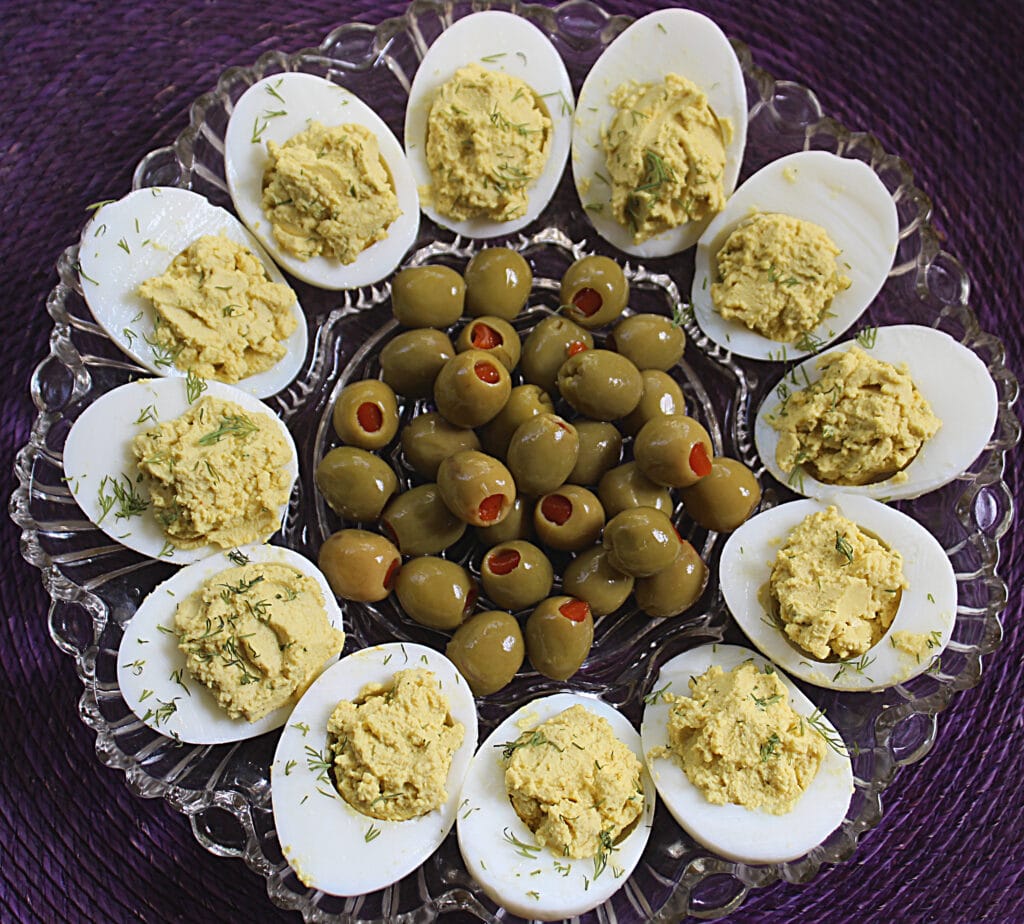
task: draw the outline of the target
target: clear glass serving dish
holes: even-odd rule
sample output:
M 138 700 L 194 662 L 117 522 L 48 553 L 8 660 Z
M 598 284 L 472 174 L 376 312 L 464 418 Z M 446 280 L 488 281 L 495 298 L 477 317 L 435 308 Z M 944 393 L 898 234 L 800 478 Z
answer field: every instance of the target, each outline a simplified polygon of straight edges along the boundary
M 870 134 L 853 133 L 823 114 L 813 92 L 797 84 L 776 80 L 755 65 L 746 46 L 733 42 L 746 78 L 749 106 L 748 147 L 741 180 L 778 155 L 817 148 L 869 163 L 893 195 L 899 213 L 900 241 L 893 272 L 862 324 L 920 323 L 946 331 L 982 356 L 997 385 L 1001 409 L 993 438 L 968 472 L 940 491 L 900 505 L 936 535 L 954 563 L 960 599 L 953 643 L 925 675 L 879 694 L 840 694 L 810 687 L 807 693 L 841 731 L 853 758 L 857 788 L 848 815 L 832 837 L 798 861 L 759 868 L 725 861 L 700 848 L 659 806 L 648 850 L 630 881 L 587 920 L 672 921 L 686 913 L 715 918 L 738 907 L 748 890 L 777 880 L 806 881 L 824 864 L 845 861 L 882 815 L 880 796 L 899 766 L 922 759 L 934 741 L 937 715 L 955 693 L 978 682 L 983 657 L 998 648 L 1007 588 L 996 572 L 1000 540 L 1012 521 L 1013 499 L 1002 474 L 1007 452 L 1020 438 L 1012 406 L 1018 390 L 998 339 L 980 329 L 969 303 L 969 283 L 956 258 L 941 250 L 930 222 L 931 205 L 903 161 L 886 153 Z M 338 899 L 302 886 L 281 855 L 271 812 L 269 774 L 277 733 L 232 745 L 188 747 L 148 729 L 127 709 L 116 684 L 116 658 L 123 627 L 149 589 L 169 575 L 174 566 L 140 557 L 108 539 L 83 516 L 63 478 L 62 449 L 70 425 L 86 406 L 114 386 L 145 373 L 114 346 L 87 312 L 77 271 L 77 248 L 71 247 L 58 260 L 59 281 L 46 303 L 54 322 L 50 354 L 41 361 L 30 384 L 38 415 L 29 443 L 18 453 L 11 514 L 23 532 L 23 554 L 40 572 L 52 600 L 48 619 L 54 644 L 74 658 L 83 686 L 81 718 L 96 732 L 96 754 L 105 765 L 123 770 L 129 789 L 145 798 L 161 798 L 188 817 L 198 842 L 214 854 L 238 857 L 265 877 L 272 901 L 315 922 L 426 921 L 459 910 L 493 923 L 500 914 L 463 869 L 453 833 L 424 867 L 387 889 L 357 898 Z M 230 208 L 224 177 L 223 140 L 233 103 L 249 85 L 268 74 L 296 70 L 325 76 L 369 100 L 400 137 L 408 88 L 426 46 L 452 21 L 472 11 L 471 4 L 416 0 L 404 16 L 373 25 L 350 23 L 337 28 L 317 47 L 292 55 L 268 52 L 251 67 L 231 69 L 192 106 L 190 124 L 170 147 L 155 150 L 139 163 L 133 187 L 179 184 Z M 329 444 L 330 401 L 345 380 L 371 372 L 390 316 L 387 284 L 337 294 L 296 286 L 310 321 L 310 349 L 296 382 L 268 401 L 290 427 L 299 448 L 301 473 L 279 541 L 312 557 L 337 522 L 313 488 L 312 471 Z M 695 608 L 673 621 L 626 613 L 599 621 L 594 654 L 567 686 L 604 697 L 636 722 L 661 663 L 703 639 L 744 642 L 726 611 L 714 577 L 720 537 L 689 527 L 687 531 L 712 568 L 712 582 Z M 676 375 L 721 452 L 743 459 L 762 476 L 765 506 L 790 498 L 790 491 L 764 474 L 751 442 L 752 414 L 783 366 L 734 359 L 687 322 L 689 346 Z M 536 301 L 554 308 L 558 274 L 575 255 L 603 248 L 587 224 L 567 174 L 536 226 L 508 243 L 524 251 L 536 267 Z M 495 3 L 535 22 L 560 50 L 577 90 L 594 59 L 632 20 L 608 15 L 588 0 L 571 0 L 556 7 Z M 692 256 L 628 264 L 636 308 L 672 312 L 692 281 Z M 445 637 L 413 625 L 387 603 L 377 607 L 347 606 L 348 649 L 397 637 L 443 647 Z M 517 704 L 560 686 L 529 673 L 480 705 L 482 737 Z M 410 261 L 464 265 L 476 246 L 425 226 Z

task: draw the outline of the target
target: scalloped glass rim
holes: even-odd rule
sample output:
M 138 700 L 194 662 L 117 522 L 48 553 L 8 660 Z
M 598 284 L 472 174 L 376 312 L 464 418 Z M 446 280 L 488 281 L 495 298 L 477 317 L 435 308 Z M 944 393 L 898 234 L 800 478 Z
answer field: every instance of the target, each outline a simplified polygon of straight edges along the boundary
M 750 887 L 813 878 L 822 863 L 838 863 L 852 855 L 859 837 L 881 820 L 880 796 L 898 767 L 925 757 L 935 737 L 935 718 L 956 692 L 978 683 L 982 657 L 998 648 L 1007 588 L 996 572 L 1000 540 L 1012 521 L 1014 502 L 1003 477 L 1006 453 L 1020 440 L 1020 426 L 1012 410 L 1018 389 L 998 338 L 981 331 L 968 301 L 970 285 L 960 264 L 941 248 L 930 222 L 931 202 L 915 185 L 908 165 L 886 152 L 871 134 L 851 132 L 823 114 L 814 93 L 793 82 L 777 81 L 753 63 L 747 46 L 734 40 L 752 100 L 748 124 L 770 130 L 772 142 L 788 149 L 823 148 L 870 163 L 894 195 L 900 217 L 900 245 L 887 289 L 982 355 L 997 385 L 1001 405 L 995 434 L 981 457 L 957 482 L 913 510 L 941 540 L 958 571 L 960 607 L 950 658 L 935 672 L 896 689 L 865 716 L 840 698 L 823 699 L 834 722 L 851 726 L 865 745 L 853 761 L 861 778 L 850 815 L 836 834 L 798 862 L 760 868 L 727 862 L 705 852 L 657 814 L 655 834 L 675 851 L 669 887 L 660 882 L 656 908 L 628 884 L 617 917 L 669 921 L 687 913 L 715 918 L 739 907 Z M 266 736 L 239 745 L 185 750 L 132 721 L 108 677 L 125 608 L 138 602 L 126 588 L 143 569 L 167 566 L 120 556 L 117 545 L 93 547 L 68 487 L 60 482 L 60 451 L 68 419 L 112 380 L 141 372 L 109 344 L 82 304 L 74 247 L 58 260 L 59 281 L 46 303 L 55 324 L 50 351 L 34 374 L 30 391 L 39 411 L 29 443 L 18 452 L 10 514 L 22 530 L 22 554 L 37 569 L 52 600 L 48 619 L 54 644 L 75 659 L 83 687 L 81 718 L 96 731 L 99 760 L 124 771 L 129 789 L 146 798 L 160 797 L 189 817 L 196 839 L 214 854 L 239 857 L 267 879 L 268 894 L 280 906 L 301 911 L 306 920 L 357 922 L 367 913 L 388 916 L 400 907 L 400 884 L 385 891 L 379 902 L 337 901 L 301 888 L 280 854 L 269 813 L 269 786 L 251 767 L 270 764 L 273 742 Z M 347 24 L 331 32 L 318 47 L 291 56 L 267 52 L 250 68 L 233 68 L 191 106 L 190 123 L 172 146 L 151 151 L 137 166 L 132 188 L 159 183 L 187 186 L 223 183 L 196 152 L 224 136 L 217 107 L 230 107 L 233 91 L 275 69 L 318 67 L 353 79 L 370 75 L 377 64 L 402 84 L 402 38 L 409 56 L 421 54 L 429 33 L 471 10 L 468 3 L 415 0 L 405 15 L 373 25 Z M 338 374 L 335 336 L 342 321 L 385 301 L 386 286 L 344 293 L 342 307 L 315 321 L 313 353 L 295 385 L 270 402 L 287 422 L 323 412 L 323 401 L 307 383 Z M 625 16 L 610 17 L 588 0 L 569 0 L 554 8 L 505 2 L 490 4 L 528 17 L 557 40 L 581 51 L 600 49 L 633 20 Z M 466 910 L 482 920 L 497 921 L 492 909 L 460 870 L 423 871 L 412 885 L 420 903 L 408 920 L 428 921 L 447 911 Z M 703 336 L 691 321 L 686 332 L 703 357 L 731 370 L 736 383 L 730 397 L 729 436 L 740 457 L 754 460 L 748 412 L 765 382 Z M 682 636 L 722 637 L 724 621 L 720 595 L 715 593 L 708 610 Z M 631 695 L 646 689 L 671 651 L 661 650 L 636 670 Z M 472 252 L 457 241 L 425 247 L 413 259 Z M 311 541 L 296 520 L 300 490 L 290 506 L 291 540 L 299 549 Z M 766 506 L 786 492 L 762 472 Z M 746 173 L 759 166 L 749 147 Z M 713 888 L 723 874 L 732 887 Z M 655 874 L 653 856 L 640 864 Z M 427 873 L 439 889 L 428 891 Z

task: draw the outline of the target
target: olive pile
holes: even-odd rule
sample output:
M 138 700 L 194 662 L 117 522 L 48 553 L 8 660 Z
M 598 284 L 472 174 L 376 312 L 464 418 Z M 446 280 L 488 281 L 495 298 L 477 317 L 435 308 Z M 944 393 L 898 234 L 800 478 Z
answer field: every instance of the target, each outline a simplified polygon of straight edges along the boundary
M 347 599 L 375 603 L 393 592 L 406 616 L 425 626 L 454 633 L 446 649 L 478 696 L 505 687 L 528 657 L 534 670 L 560 681 L 578 671 L 594 642 L 594 618 L 614 613 L 632 593 L 639 608 L 652 617 L 678 616 L 701 596 L 708 570 L 691 544 L 680 537 L 671 519 L 676 488 L 691 519 L 709 530 L 730 531 L 746 519 L 759 502 L 760 488 L 749 469 L 732 459 L 714 457 L 709 433 L 686 413 L 684 394 L 668 371 L 681 359 L 686 341 L 681 327 L 659 314 L 635 314 L 620 320 L 630 292 L 619 264 L 600 255 L 574 261 L 560 281 L 560 311 L 537 324 L 522 340 L 513 326 L 532 290 L 532 270 L 519 252 L 491 247 L 473 256 L 463 274 L 441 265 L 406 268 L 392 282 L 392 311 L 403 329 L 380 351 L 381 378 L 352 382 L 341 391 L 333 409 L 333 426 L 342 444 L 325 454 L 315 478 L 329 506 L 347 521 L 378 525 L 379 532 L 347 527 L 330 536 L 320 550 L 320 565 L 336 594 Z M 479 589 L 473 572 L 441 555 L 461 540 L 471 526 L 481 552 L 472 557 L 483 595 L 496 608 L 475 613 Z M 402 492 L 394 469 L 376 453 L 398 438 L 405 464 L 423 482 Z M 419 413 L 399 432 L 399 400 L 430 399 L 437 410 Z M 567 556 L 560 594 L 554 593 L 555 570 L 548 555 Z M 601 349 L 591 331 L 615 323 Z M 622 462 L 624 440 L 632 438 L 632 461 Z M 454 342 L 448 333 L 468 314 Z

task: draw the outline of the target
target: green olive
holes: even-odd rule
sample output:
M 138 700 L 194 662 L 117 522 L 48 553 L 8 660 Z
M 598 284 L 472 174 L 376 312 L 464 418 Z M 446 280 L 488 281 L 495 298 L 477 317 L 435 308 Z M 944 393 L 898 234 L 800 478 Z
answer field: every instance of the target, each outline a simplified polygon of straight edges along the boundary
M 621 268 L 613 259 L 598 255 L 591 255 L 575 261 L 566 271 L 561 280 L 560 299 L 565 315 L 575 322 L 589 329 L 594 329 L 613 322 L 623 311 L 629 298 L 629 286 Z
M 485 553 L 481 562 L 480 575 L 485 594 L 498 606 L 515 611 L 536 604 L 550 593 L 553 580 L 553 568 L 547 556 L 536 546 L 529 542 L 517 540 L 496 545 Z
M 575 465 L 578 457 L 579 441 L 576 428 L 555 414 L 540 414 L 526 421 L 514 433 L 508 447 L 507 462 L 519 492 L 535 496 L 553 491 L 564 483 Z
M 381 517 L 381 524 L 405 555 L 435 555 L 457 542 L 465 532 L 465 524 L 450 512 L 443 500 L 437 484 L 430 483 L 413 488 L 394 497 L 385 509 Z
M 556 315 L 544 319 L 528 334 L 522 344 L 520 368 L 526 382 L 540 387 L 550 393 L 556 393 L 558 372 L 564 362 L 575 353 L 592 349 L 594 344 L 593 337 L 588 331 L 564 317 Z
M 486 526 L 500 523 L 508 514 L 516 495 L 516 488 L 512 475 L 503 463 L 481 452 L 470 450 L 455 453 L 442 461 L 438 470 L 438 486 L 443 500 L 453 514 L 464 522 L 476 526 Z
M 380 449 L 389 444 L 398 431 L 399 419 L 396 396 L 390 386 L 376 379 L 368 379 L 351 383 L 342 389 L 334 405 L 332 417 L 334 428 L 339 438 L 345 443 L 369 450 Z
M 456 349 L 460 352 L 470 349 L 474 349 L 489 353 L 499 359 L 510 373 L 515 370 L 519 362 L 521 353 L 521 344 L 518 333 L 508 322 L 494 316 L 484 316 L 470 321 L 464 326 L 456 342 Z
M 692 486 L 681 490 L 681 495 L 687 514 L 702 527 L 721 532 L 732 531 L 745 522 L 757 506 L 761 496 L 760 486 L 752 471 L 741 462 L 727 457 L 714 457 L 711 462 L 711 471 Z
M 634 587 L 634 578 L 613 568 L 608 561 L 608 552 L 601 546 L 594 546 L 580 552 L 565 570 L 563 581 L 563 591 L 586 601 L 595 617 L 607 615 L 621 607 Z
M 636 408 L 620 422 L 623 431 L 634 436 L 647 421 L 657 416 L 685 414 L 685 400 L 679 384 L 667 373 L 657 370 L 642 370 L 643 389 L 640 400 Z
M 579 450 L 576 464 L 567 480 L 573 484 L 588 485 L 596 485 L 608 470 L 619 462 L 621 456 L 622 442 L 621 432 L 611 423 L 604 421 L 578 420 L 574 422 L 579 440 Z
M 484 611 L 472 615 L 456 631 L 446 648 L 446 655 L 456 666 L 476 696 L 484 696 L 498 691 L 510 682 L 523 663 L 525 648 L 523 634 L 516 619 L 505 611 Z
M 579 352 L 567 359 L 557 373 L 557 386 L 562 396 L 578 412 L 591 419 L 609 421 L 625 417 L 638 405 L 643 388 L 641 374 L 628 359 L 610 351 L 594 349 Z
M 360 529 L 343 529 L 331 535 L 322 545 L 319 554 L 319 567 L 336 595 L 345 599 L 364 602 L 376 602 L 388 596 L 401 566 L 401 557 L 397 548 L 383 536 Z
M 434 411 L 415 416 L 402 430 L 401 443 L 406 462 L 420 475 L 431 481 L 436 480 L 438 467 L 443 459 L 459 451 L 471 449 L 480 450 L 480 442 L 472 429 L 456 427 Z
M 624 510 L 636 507 L 652 507 L 670 515 L 674 506 L 670 490 L 653 482 L 640 471 L 635 462 L 629 462 L 611 469 L 601 478 L 598 487 L 598 494 L 608 517 L 613 517 Z
M 499 523 L 485 527 L 475 527 L 476 538 L 484 547 L 488 548 L 503 542 L 508 542 L 518 539 L 530 540 L 534 535 L 532 522 L 533 512 L 533 502 L 527 504 L 521 496 L 517 495 L 506 517 Z
M 466 285 L 462 276 L 450 267 L 439 265 L 426 265 L 403 269 L 395 275 L 392 284 L 392 309 L 395 317 L 402 326 L 413 328 L 445 328 L 455 323 L 463 313 Z
M 494 247 L 481 250 L 471 258 L 464 272 L 467 289 L 466 294 L 466 313 L 472 316 L 492 315 L 510 321 L 516 317 L 525 305 L 531 292 L 533 277 L 529 264 L 519 252 L 503 247 Z
M 604 530 L 603 545 L 608 552 L 608 563 L 617 570 L 638 578 L 652 575 L 668 567 L 680 553 L 680 540 L 672 522 L 664 513 L 653 508 L 629 508 L 609 520 Z
M 681 326 L 659 314 L 639 313 L 626 318 L 617 324 L 609 340 L 609 348 L 627 357 L 641 370 L 652 369 L 667 371 L 681 360 L 685 346 L 685 334 Z
M 399 602 L 406 615 L 419 624 L 440 630 L 454 630 L 461 624 L 468 613 L 472 611 L 478 594 L 476 584 L 468 571 L 457 563 L 433 556 L 425 556 L 411 559 L 400 570 L 394 589 Z
M 390 498 L 398 489 L 398 480 L 392 468 L 380 458 L 365 450 L 349 446 L 342 446 L 330 450 L 323 458 L 317 467 L 315 474 L 316 484 L 330 507 L 341 516 L 350 520 L 367 522 L 376 520 Z
M 578 551 L 594 544 L 600 535 L 604 522 L 604 510 L 596 495 L 583 487 L 565 484 L 556 491 L 539 498 L 535 506 L 533 522 L 536 535 L 541 542 L 551 548 L 562 551 Z
M 455 355 L 455 349 L 448 335 L 442 331 L 425 328 L 400 332 L 384 346 L 379 357 L 382 378 L 397 394 L 411 398 L 427 398 L 432 396 L 434 383 L 438 373 L 444 364 Z
M 512 388 L 508 400 L 500 412 L 481 429 L 481 440 L 487 452 L 496 457 L 502 458 L 506 456 L 509 442 L 513 434 L 520 425 L 535 415 L 546 413 L 554 413 L 554 405 L 549 395 L 537 385 L 523 384 Z
M 694 604 L 702 594 L 708 579 L 708 569 L 691 544 L 682 539 L 680 554 L 669 567 L 651 576 L 638 579 L 635 585 L 635 592 L 637 603 L 641 610 L 651 617 L 666 617 L 678 615 Z
M 579 670 L 590 651 L 594 635 L 593 618 L 589 606 L 586 602 L 570 596 L 554 596 L 543 600 L 528 617 L 525 629 L 526 651 L 531 664 L 536 671 L 552 679 L 562 681 L 567 679 Z
M 451 423 L 460 427 L 471 428 L 483 425 L 495 417 L 508 400 L 511 390 L 511 381 L 508 371 L 500 361 L 484 351 L 468 350 L 458 354 L 447 362 L 438 373 L 434 386 L 434 396 L 438 411 Z
M 637 465 L 653 482 L 670 487 L 689 487 L 711 472 L 712 446 L 708 432 L 696 419 L 683 415 L 669 415 L 652 418 L 641 428 L 634 443 L 634 454 Z

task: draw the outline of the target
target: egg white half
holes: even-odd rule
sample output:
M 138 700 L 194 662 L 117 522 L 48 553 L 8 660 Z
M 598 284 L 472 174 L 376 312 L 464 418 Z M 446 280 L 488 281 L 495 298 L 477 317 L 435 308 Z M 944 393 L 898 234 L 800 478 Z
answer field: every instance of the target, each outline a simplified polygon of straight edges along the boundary
M 333 665 L 312 684 L 295 708 L 280 738 L 270 770 L 274 821 L 285 858 L 305 885 L 337 896 L 361 895 L 383 888 L 419 867 L 439 846 L 454 824 L 459 803 L 459 792 L 478 740 L 477 714 L 472 693 L 454 665 L 445 656 L 429 648 L 409 643 L 390 643 L 358 651 Z M 453 756 L 446 783 L 448 801 L 438 809 L 405 822 L 378 820 L 357 812 L 337 792 L 319 762 L 327 755 L 327 724 L 338 701 L 354 699 L 367 683 L 390 683 L 397 670 L 424 668 L 436 674 L 453 718 L 464 724 L 464 740 Z
M 806 360 L 788 372 L 762 403 L 756 415 L 754 430 L 755 443 L 763 464 L 776 479 L 804 496 L 821 497 L 838 491 L 869 496 L 883 501 L 915 498 L 946 485 L 964 472 L 984 449 L 994 429 L 999 403 L 995 384 L 980 356 L 944 332 L 918 325 L 896 325 L 877 329 L 873 347 L 852 340 Z M 817 366 L 820 358 L 847 351 L 855 343 L 875 358 L 898 366 L 905 364 L 916 386 L 942 424 L 938 432 L 922 446 L 916 457 L 899 473 L 881 482 L 855 486 L 825 485 L 801 469 L 797 474 L 783 472 L 775 458 L 780 435 L 767 419 L 777 413 L 784 392 L 779 385 L 794 392 L 822 378 Z
M 157 365 L 147 339 L 153 339 L 153 303 L 138 294 L 138 286 L 148 278 L 164 273 L 175 256 L 204 235 L 222 235 L 248 248 L 259 258 L 272 282 L 288 283 L 262 246 L 233 215 L 192 191 L 171 187 L 155 187 L 136 190 L 117 201 L 100 206 L 82 232 L 79 249 L 83 294 L 95 319 L 118 347 L 155 375 L 184 376 L 185 372 L 172 365 Z M 292 334 L 283 341 L 287 354 L 272 367 L 238 382 L 236 387 L 262 398 L 278 392 L 294 379 L 306 357 L 307 325 L 301 306 L 296 299 L 292 308 L 297 324 Z
M 63 451 L 63 466 L 66 480 L 79 506 L 90 520 L 114 540 L 141 554 L 180 565 L 201 560 L 220 549 L 210 544 L 189 550 L 169 546 L 165 533 L 150 509 L 125 519 L 117 518 L 117 504 L 104 517 L 99 498 L 103 478 L 119 479 L 126 475 L 144 500 L 150 500 L 145 483 L 137 482 L 138 472 L 131 446 L 133 438 L 160 423 L 169 422 L 186 412 L 190 406 L 185 379 L 177 377 L 130 382 L 108 392 L 83 411 L 69 431 Z M 250 413 L 267 415 L 275 422 L 291 451 L 291 458 L 286 467 L 291 485 L 298 476 L 297 454 L 291 434 L 272 409 L 250 394 L 228 385 L 210 381 L 203 395 L 233 402 Z M 280 508 L 279 524 L 287 511 L 286 501 Z M 112 493 L 109 483 L 103 492 L 108 496 Z
M 597 174 L 608 175 L 601 138 L 617 112 L 609 96 L 624 83 L 660 84 L 668 73 L 675 73 L 693 82 L 706 96 L 710 107 L 719 120 L 731 123 L 731 137 L 726 137 L 723 191 L 727 197 L 734 191 L 745 151 L 747 124 L 747 98 L 742 69 L 728 39 L 714 22 L 698 12 L 680 9 L 666 9 L 647 14 L 632 24 L 608 46 L 592 67 L 581 89 L 577 106 L 572 143 L 572 168 L 576 188 L 587 217 L 603 238 L 627 254 L 650 258 L 669 256 L 693 245 L 711 220 L 688 222 L 638 244 L 634 242 L 632 232 L 613 218 L 610 210 L 611 188 Z
M 117 659 L 118 685 L 127 704 L 140 719 L 156 731 L 187 743 L 212 745 L 251 738 L 282 726 L 292 710 L 290 703 L 254 722 L 231 718 L 218 705 L 213 692 L 190 676 L 174 630 L 177 605 L 221 572 L 237 566 L 226 552 L 221 552 L 179 570 L 149 593 L 125 628 Z M 337 629 L 343 629 L 342 613 L 328 583 L 318 568 L 300 554 L 283 547 L 264 545 L 248 545 L 235 550 L 251 561 L 287 565 L 316 580 L 322 593 L 329 622 Z
M 754 864 L 782 863 L 802 856 L 826 839 L 845 819 L 853 791 L 852 764 L 837 730 L 822 716 L 818 720 L 839 750 L 828 746 L 817 775 L 789 813 L 779 815 L 734 804 L 717 805 L 710 803 L 674 760 L 666 756 L 647 762 L 657 790 L 673 817 L 696 841 L 728 860 Z M 653 689 L 681 697 L 690 695 L 688 681 L 716 664 L 729 671 L 750 659 L 763 672 L 766 662 L 750 650 L 737 646 L 704 644 L 672 659 L 663 666 Z M 655 695 L 645 709 L 641 729 L 645 754 L 668 745 L 668 724 L 670 704 Z M 789 691 L 789 703 L 796 713 L 809 718 L 816 708 L 788 677 L 778 675 Z M 818 733 L 809 728 L 806 733 Z
M 552 136 L 548 159 L 541 176 L 528 188 L 528 207 L 523 217 L 508 221 L 475 218 L 458 221 L 441 214 L 425 199 L 422 203 L 423 212 L 439 225 L 469 238 L 487 239 L 518 232 L 539 216 L 554 195 L 567 161 L 571 142 L 574 95 L 566 68 L 553 44 L 535 25 L 519 16 L 501 11 L 486 11 L 471 14 L 456 21 L 439 36 L 428 49 L 415 74 L 406 110 L 405 147 L 417 184 L 427 188 L 432 182 L 426 151 L 427 122 L 431 105 L 438 90 L 462 67 L 474 62 L 489 70 L 503 72 L 526 82 L 545 105 L 552 122 Z
M 895 202 L 875 172 L 863 162 L 822 151 L 802 151 L 772 161 L 744 182 L 699 238 L 691 297 L 697 322 L 710 339 L 736 355 L 765 360 L 806 356 L 810 351 L 769 339 L 736 322 L 724 319 L 713 306 L 710 293 L 717 272 L 717 254 L 736 227 L 756 211 L 789 215 L 822 226 L 841 252 L 836 258 L 838 270 L 852 281 L 850 287 L 835 294 L 827 316 L 809 335 L 817 349 L 837 338 L 856 321 L 877 295 L 891 270 L 898 242 L 898 221 Z
M 490 898 L 512 913 L 528 919 L 555 920 L 580 915 L 600 905 L 625 884 L 642 855 L 650 833 L 656 797 L 652 782 L 645 771 L 641 773 L 645 801 L 644 810 L 633 829 L 611 854 L 603 871 L 595 878 L 595 859 L 572 859 L 555 855 L 549 849 L 536 846 L 536 839 L 512 807 L 505 788 L 501 751 L 503 745 L 518 738 L 522 733 L 577 704 L 608 720 L 617 738 L 629 747 L 643 764 L 640 736 L 622 714 L 601 700 L 572 693 L 561 693 L 531 701 L 506 718 L 481 746 L 470 767 L 461 793 L 458 823 L 459 847 L 469 872 Z M 509 836 L 532 848 L 525 850 L 515 845 Z
M 234 105 L 225 137 L 225 169 L 229 190 L 238 215 L 279 264 L 294 276 L 320 288 L 334 290 L 353 288 L 378 282 L 392 272 L 415 241 L 419 225 L 419 205 L 417 189 L 404 152 L 388 125 L 363 101 L 347 89 L 315 75 L 295 72 L 272 75 L 252 85 Z M 387 229 L 387 236 L 367 248 L 349 265 L 321 255 L 303 261 L 281 247 L 273 234 L 272 225 L 262 207 L 263 175 L 268 159 L 267 141 L 281 145 L 310 126 L 310 121 L 318 121 L 326 127 L 352 123 L 367 127 L 377 138 L 380 154 L 390 173 L 401 213 Z
M 724 544 L 720 565 L 721 589 L 727 605 L 743 632 L 762 653 L 792 675 L 817 686 L 844 691 L 876 691 L 901 683 L 927 671 L 949 642 L 956 618 L 957 586 L 951 562 L 935 537 L 911 517 L 868 497 L 838 493 L 826 498 L 794 501 L 760 513 L 737 529 Z M 768 584 L 776 554 L 794 528 L 807 516 L 824 510 L 834 504 L 840 513 L 903 556 L 903 572 L 908 584 L 889 630 L 862 658 L 851 658 L 844 662 L 823 662 L 797 648 L 776 624 L 759 601 L 759 591 Z M 919 659 L 894 647 L 889 639 L 899 630 L 931 637 L 927 658 Z

